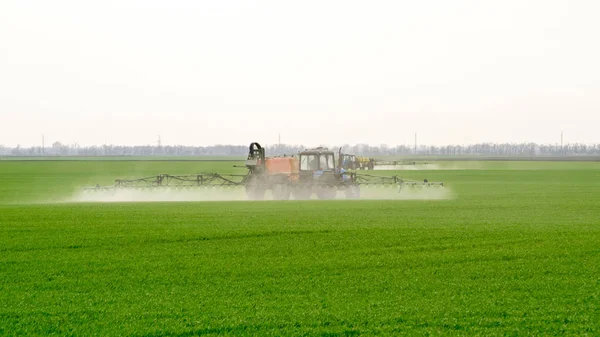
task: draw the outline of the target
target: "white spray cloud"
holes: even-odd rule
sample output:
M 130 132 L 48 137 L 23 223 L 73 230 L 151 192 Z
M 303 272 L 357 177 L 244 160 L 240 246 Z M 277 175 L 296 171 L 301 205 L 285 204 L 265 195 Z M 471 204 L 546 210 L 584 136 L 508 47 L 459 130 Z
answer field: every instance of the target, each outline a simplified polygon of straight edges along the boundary
M 51 202 L 72 203 L 84 203 L 88 202 L 97 203 L 146 202 L 177 202 L 200 201 L 248 201 L 244 188 L 198 188 L 181 190 L 171 189 L 148 189 L 130 190 L 126 189 L 109 191 L 80 191 L 65 199 L 59 199 Z M 456 197 L 448 187 L 431 187 L 425 186 L 405 187 L 400 190 L 397 186 L 385 187 L 363 186 L 361 190 L 361 200 L 433 200 L 452 199 Z M 338 191 L 335 199 L 346 200 L 345 195 L 343 191 Z M 272 200 L 271 194 L 268 190 L 264 200 Z M 319 200 L 314 193 L 310 199 Z

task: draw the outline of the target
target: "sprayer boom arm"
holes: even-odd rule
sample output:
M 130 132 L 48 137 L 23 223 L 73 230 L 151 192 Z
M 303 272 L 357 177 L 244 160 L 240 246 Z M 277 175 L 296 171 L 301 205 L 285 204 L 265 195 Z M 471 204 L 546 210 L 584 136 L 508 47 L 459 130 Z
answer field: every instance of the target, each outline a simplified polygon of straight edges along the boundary
M 444 182 L 430 182 L 426 179 L 422 181 L 410 180 L 405 179 L 398 176 L 379 176 L 367 174 L 360 174 L 356 173 L 356 183 L 359 185 L 369 186 L 370 185 L 392 185 L 415 186 L 444 186 Z
M 131 189 L 148 188 L 171 187 L 230 187 L 244 185 L 248 175 L 222 175 L 214 173 L 206 173 L 204 174 L 178 175 L 160 174 L 156 176 L 134 179 L 116 179 L 114 186 L 99 186 L 86 188 L 86 190 L 99 190 L 122 189 L 133 188 Z

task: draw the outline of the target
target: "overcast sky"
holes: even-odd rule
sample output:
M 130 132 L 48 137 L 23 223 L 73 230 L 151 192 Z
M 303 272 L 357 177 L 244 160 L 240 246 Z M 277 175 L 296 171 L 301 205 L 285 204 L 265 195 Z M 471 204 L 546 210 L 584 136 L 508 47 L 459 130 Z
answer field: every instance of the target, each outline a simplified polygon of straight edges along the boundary
M 567 142 L 600 143 L 600 1 L 453 0 L 407 1 L 200 1 L 196 0 L 164 1 L 134 0 L 103 1 L 61 0 L 0 0 L 0 144 L 28 146 L 40 144 L 44 133 L 47 145 L 56 140 L 69 144 L 153 144 L 160 134 L 164 144 L 208 145 L 213 144 L 244 144 L 255 141 L 272 145 L 280 134 L 283 143 L 311 145 L 322 144 L 412 144 L 415 131 L 421 143 L 434 145 L 485 142 L 522 142 L 559 143 L 561 130 Z

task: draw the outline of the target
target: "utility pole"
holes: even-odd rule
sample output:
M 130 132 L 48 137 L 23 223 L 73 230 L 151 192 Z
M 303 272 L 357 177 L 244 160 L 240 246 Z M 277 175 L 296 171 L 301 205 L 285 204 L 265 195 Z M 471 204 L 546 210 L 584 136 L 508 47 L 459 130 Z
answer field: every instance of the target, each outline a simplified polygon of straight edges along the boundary
M 279 132 L 278 136 L 278 140 L 277 153 L 278 155 L 282 155 L 281 142 L 281 135 Z
M 44 155 L 45 149 L 45 138 L 43 133 L 42 135 L 42 147 L 41 151 L 42 155 Z
M 159 133 L 158 138 L 157 145 L 160 149 L 161 145 L 161 137 Z
M 414 154 L 418 153 L 417 152 L 417 134 L 415 131 L 414 138 Z
M 561 155 L 564 156 L 564 152 L 563 141 L 563 131 L 561 131 Z

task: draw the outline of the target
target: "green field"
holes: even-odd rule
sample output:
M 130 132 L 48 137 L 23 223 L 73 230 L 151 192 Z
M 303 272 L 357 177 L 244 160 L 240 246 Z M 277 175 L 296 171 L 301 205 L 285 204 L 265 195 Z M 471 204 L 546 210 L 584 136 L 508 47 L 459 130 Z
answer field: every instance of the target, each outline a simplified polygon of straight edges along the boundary
M 323 201 L 66 203 L 62 202 L 85 185 L 109 184 L 116 178 L 132 178 L 163 173 L 181 174 L 202 172 L 241 173 L 228 162 L 0 161 L 0 335 L 153 336 L 233 335 L 301 335 L 334 336 L 363 335 L 600 335 L 600 162 L 515 162 L 445 163 L 443 169 L 427 171 L 375 172 L 379 174 L 401 174 L 407 178 L 444 181 L 452 197 L 440 200 L 343 200 Z

